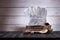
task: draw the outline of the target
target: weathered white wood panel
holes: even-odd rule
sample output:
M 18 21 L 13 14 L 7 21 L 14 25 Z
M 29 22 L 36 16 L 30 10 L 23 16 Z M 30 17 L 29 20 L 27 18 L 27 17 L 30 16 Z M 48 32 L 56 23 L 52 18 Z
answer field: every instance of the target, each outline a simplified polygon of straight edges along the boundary
M 60 0 L 0 0 L 0 7 L 26 7 L 33 6 L 34 4 L 34 6 L 38 5 L 42 7 L 60 7 Z
M 20 26 L 18 28 L 22 26 L 20 25 L 23 25 L 24 23 L 24 25 L 28 23 L 29 22 L 25 22 L 28 21 L 28 18 L 24 18 L 27 16 L 24 15 L 24 11 L 27 7 L 34 6 L 38 5 L 38 6 L 46 8 L 47 10 L 48 15 L 47 16 L 47 22 L 48 22 L 53 26 L 51 27 L 55 30 L 53 31 L 60 31 L 60 0 L 0 0 L 0 31 L 3 31 L 1 30 L 6 31 L 13 31 L 13 30 L 17 31 L 15 30 L 16 26 Z
M 11 15 L 24 15 L 24 10 L 28 8 L 0 8 L 0 15 L 5 15 L 3 16 L 8 15 L 8 16 Z

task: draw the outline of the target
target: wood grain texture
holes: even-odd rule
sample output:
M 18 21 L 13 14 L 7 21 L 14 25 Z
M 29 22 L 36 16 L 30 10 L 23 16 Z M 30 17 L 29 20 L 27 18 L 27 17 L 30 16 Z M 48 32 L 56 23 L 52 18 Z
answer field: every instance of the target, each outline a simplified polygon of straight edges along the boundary
M 0 7 L 27 7 L 32 6 L 35 5 L 33 6 L 38 5 L 42 7 L 60 7 L 60 0 L 0 0 Z
M 20 26 L 20 27 L 17 27 L 17 29 L 21 27 L 21 26 L 22 25 L 26 24 L 26 22 L 28 21 L 28 17 L 27 19 L 25 13 L 24 15 L 24 10 L 33 5 L 34 6 L 39 5 L 37 6 L 43 7 L 47 9 L 47 22 L 48 22 L 53 26 L 51 27 L 55 30 L 53 31 L 60 31 L 60 0 L 0 0 L 0 31 L 3 31 L 1 30 L 6 31 L 11 31 L 15 30 L 16 31 L 14 28 L 16 26 Z M 20 30 L 16 30 L 18 31 Z

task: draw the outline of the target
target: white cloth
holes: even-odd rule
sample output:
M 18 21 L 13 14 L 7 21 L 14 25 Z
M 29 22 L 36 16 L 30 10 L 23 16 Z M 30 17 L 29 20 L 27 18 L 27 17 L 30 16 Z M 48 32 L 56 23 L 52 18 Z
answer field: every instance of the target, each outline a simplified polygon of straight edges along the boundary
M 46 22 L 46 20 L 47 12 L 45 8 L 35 7 L 29 7 L 25 12 L 27 17 L 31 18 L 30 19 L 28 25 L 39 25 Z

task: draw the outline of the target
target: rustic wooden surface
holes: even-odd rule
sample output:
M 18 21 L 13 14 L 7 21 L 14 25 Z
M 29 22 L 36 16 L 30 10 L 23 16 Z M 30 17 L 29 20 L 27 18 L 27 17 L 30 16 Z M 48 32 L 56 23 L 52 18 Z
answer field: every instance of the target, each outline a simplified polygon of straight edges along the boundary
M 23 32 L 19 31 L 12 31 L 4 32 L 6 31 L 2 32 L 1 30 L 0 34 L 0 38 L 60 38 L 60 32 L 59 31 L 55 31 L 51 33 L 47 34 L 36 34 L 38 33 L 32 34 L 23 34 Z

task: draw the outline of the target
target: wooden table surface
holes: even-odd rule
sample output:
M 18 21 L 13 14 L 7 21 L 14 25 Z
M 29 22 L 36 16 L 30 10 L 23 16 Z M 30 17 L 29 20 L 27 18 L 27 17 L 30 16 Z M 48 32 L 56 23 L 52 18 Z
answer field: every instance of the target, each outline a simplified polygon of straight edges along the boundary
M 4 32 L 6 31 L 2 32 L 0 32 L 0 38 L 60 38 L 60 32 L 58 31 L 54 31 L 53 33 L 47 34 L 36 34 L 38 33 L 34 34 L 23 34 L 23 32 L 17 31 L 16 31 Z

